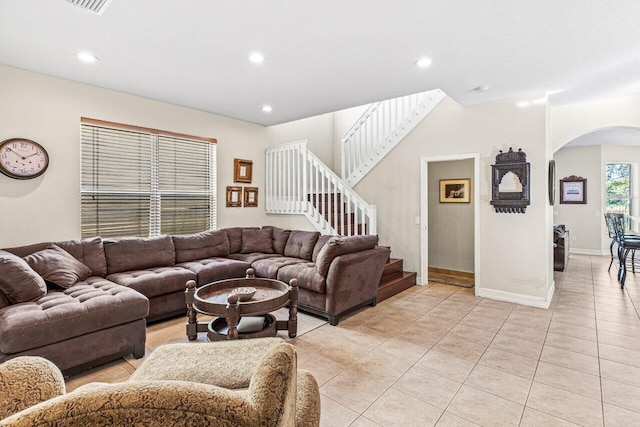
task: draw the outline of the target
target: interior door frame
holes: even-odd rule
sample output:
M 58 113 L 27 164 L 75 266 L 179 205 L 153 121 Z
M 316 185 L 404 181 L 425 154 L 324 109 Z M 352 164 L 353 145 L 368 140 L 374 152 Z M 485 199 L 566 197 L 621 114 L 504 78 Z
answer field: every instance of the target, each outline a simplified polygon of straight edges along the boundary
M 421 234 L 420 279 L 421 284 L 427 285 L 428 281 L 428 166 L 430 162 L 442 162 L 460 160 L 473 159 L 474 163 L 473 180 L 471 185 L 473 201 L 474 229 L 474 264 L 475 286 L 475 294 L 477 295 L 482 286 L 480 263 L 480 196 L 480 153 L 464 153 L 458 154 L 420 157 L 420 212 Z

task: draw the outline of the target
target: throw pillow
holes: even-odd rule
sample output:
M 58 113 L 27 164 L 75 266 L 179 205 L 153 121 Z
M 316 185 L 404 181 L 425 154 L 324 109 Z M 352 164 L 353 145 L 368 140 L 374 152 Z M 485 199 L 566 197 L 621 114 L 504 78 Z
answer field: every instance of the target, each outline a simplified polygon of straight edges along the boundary
M 47 290 L 45 281 L 28 265 L 26 261 L 16 255 L 0 249 L 0 289 L 12 304 L 36 300 L 46 294 Z
M 288 230 L 277 227 L 269 226 L 263 226 L 262 229 L 271 229 L 272 231 L 273 249 L 274 253 L 282 255 L 284 254 L 284 250 L 290 234 L 292 230 Z
M 284 255 L 290 257 L 301 258 L 310 261 L 312 258 L 313 251 L 320 234 L 319 232 L 302 231 L 298 230 L 293 230 L 290 235 L 284 250 Z
M 272 234 L 271 229 L 242 229 L 242 236 L 241 253 L 244 254 L 258 252 L 271 254 L 273 253 Z
M 63 249 L 53 244 L 52 247 L 39 251 L 25 257 L 24 260 L 45 280 L 64 288 L 69 288 L 78 282 L 87 278 L 91 273 L 91 269 L 79 261 Z

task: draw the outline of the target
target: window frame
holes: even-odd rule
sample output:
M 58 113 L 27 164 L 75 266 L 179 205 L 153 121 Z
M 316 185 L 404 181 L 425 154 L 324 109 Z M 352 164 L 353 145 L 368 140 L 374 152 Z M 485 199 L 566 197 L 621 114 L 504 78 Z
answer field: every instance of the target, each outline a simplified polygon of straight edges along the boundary
M 105 196 L 121 197 L 125 198 L 135 194 L 149 199 L 149 221 L 148 234 L 135 237 L 154 237 L 162 234 L 162 207 L 161 202 L 163 196 L 176 197 L 192 195 L 196 198 L 208 198 L 208 229 L 215 229 L 217 224 L 217 158 L 216 139 L 202 137 L 143 127 L 110 122 L 91 118 L 81 117 L 81 130 L 92 127 L 107 129 L 113 131 L 133 132 L 149 138 L 150 149 L 149 172 L 151 179 L 149 190 L 136 191 L 113 189 L 103 190 L 95 187 L 95 181 L 92 187 L 87 187 L 83 181 L 85 170 L 84 158 L 81 154 L 81 189 L 80 194 L 81 202 L 81 234 L 83 238 L 92 237 L 85 233 L 85 221 L 82 214 L 86 197 Z M 208 154 L 205 162 L 208 166 L 208 172 L 205 178 L 208 182 L 205 186 L 206 190 L 197 190 L 175 189 L 169 190 L 160 188 L 159 172 L 160 160 L 160 145 L 179 141 L 182 140 L 189 143 L 207 143 L 207 150 L 199 150 Z M 99 221 L 95 221 L 91 228 L 99 233 Z M 116 237 L 132 236 L 125 231 L 122 235 Z M 81 137 L 81 153 L 84 148 L 84 143 Z M 100 211 L 96 209 L 96 218 Z M 96 154 L 91 154 L 93 160 Z M 169 139 L 163 141 L 163 137 Z M 178 234 L 169 232 L 168 234 Z

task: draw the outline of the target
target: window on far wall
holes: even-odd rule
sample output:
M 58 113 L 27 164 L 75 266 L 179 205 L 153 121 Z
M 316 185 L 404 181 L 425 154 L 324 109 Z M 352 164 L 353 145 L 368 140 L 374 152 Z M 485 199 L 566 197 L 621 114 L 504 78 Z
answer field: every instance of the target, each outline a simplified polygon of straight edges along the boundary
M 81 194 L 81 237 L 101 236 L 106 237 L 138 236 L 143 237 L 164 234 L 191 234 L 216 227 L 216 145 L 213 139 L 188 136 L 83 118 L 81 126 L 82 171 Z
M 606 208 L 607 212 L 622 213 L 626 215 L 633 215 L 632 209 L 631 168 L 631 163 L 607 163 L 606 168 L 606 183 L 607 195 Z

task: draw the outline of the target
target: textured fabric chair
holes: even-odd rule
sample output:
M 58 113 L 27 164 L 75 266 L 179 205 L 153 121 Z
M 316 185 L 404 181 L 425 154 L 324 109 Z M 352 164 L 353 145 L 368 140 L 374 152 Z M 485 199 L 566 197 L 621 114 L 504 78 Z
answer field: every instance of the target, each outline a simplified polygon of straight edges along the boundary
M 292 345 L 273 339 L 213 343 L 170 344 L 157 348 L 128 382 L 113 384 L 91 383 L 65 395 L 63 378 L 56 366 L 39 357 L 20 357 L 0 365 L 0 407 L 3 411 L 0 425 L 17 426 L 50 425 L 63 426 L 82 425 L 103 426 L 126 425 L 165 426 L 205 425 L 216 426 L 319 426 L 320 402 L 317 382 L 309 373 L 296 370 L 296 351 Z M 166 358 L 185 354 L 186 360 Z M 215 385 L 217 372 L 220 383 L 230 387 Z M 235 365 L 230 360 L 237 356 Z M 184 378 L 179 375 L 183 368 Z

